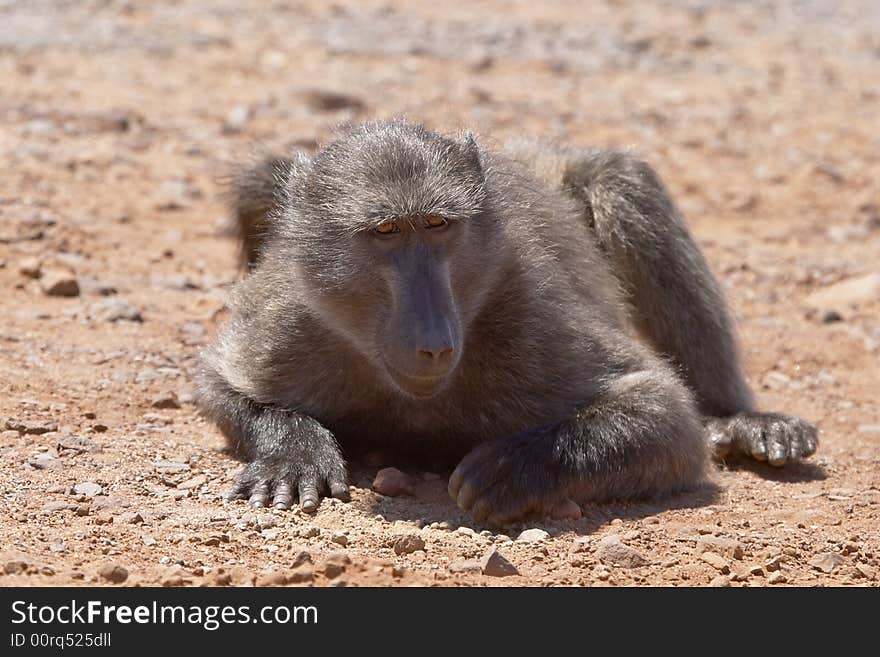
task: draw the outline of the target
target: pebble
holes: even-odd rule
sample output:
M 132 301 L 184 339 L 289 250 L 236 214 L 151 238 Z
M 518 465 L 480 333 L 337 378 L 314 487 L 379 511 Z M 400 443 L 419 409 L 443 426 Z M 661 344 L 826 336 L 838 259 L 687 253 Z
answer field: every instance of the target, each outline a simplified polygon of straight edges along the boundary
M 207 477 L 204 475 L 198 475 L 180 483 L 175 486 L 179 489 L 184 490 L 188 490 L 197 488 L 207 483 Z
M 808 561 L 809 565 L 813 568 L 829 574 L 835 571 L 846 563 L 844 557 L 837 553 L 833 552 L 828 552 L 817 555 Z
M 352 562 L 350 557 L 343 551 L 329 553 L 324 562 L 323 569 L 324 574 L 327 578 L 332 579 L 341 575 Z
M 407 474 L 393 467 L 380 469 L 372 484 L 372 489 L 380 494 L 393 497 L 413 495 L 414 491 L 414 479 Z
M 313 582 L 314 574 L 312 569 L 308 567 L 303 567 L 288 573 L 287 578 L 287 584 L 300 584 Z
M 415 534 L 408 534 L 396 538 L 393 543 L 393 549 L 395 553 L 399 555 L 404 554 L 410 554 L 420 550 L 424 550 L 425 546 L 425 541 L 419 536 Z
M 72 297 L 80 296 L 80 288 L 77 280 L 73 273 L 60 270 L 44 270 L 39 282 L 42 291 L 49 296 Z
M 127 569 L 117 564 L 110 563 L 104 565 L 99 568 L 98 573 L 101 578 L 112 583 L 118 584 L 127 580 L 129 573 Z
M 880 299 L 880 272 L 874 272 L 865 275 L 849 278 L 823 288 L 809 296 L 806 301 L 807 305 L 820 311 L 835 311 L 840 313 L 854 306 Z
M 123 523 L 127 525 L 138 525 L 144 522 L 144 518 L 139 512 L 135 511 L 126 511 L 126 512 L 119 514 L 119 522 Z
M 320 534 L 320 529 L 314 526 L 308 526 L 299 531 L 299 535 L 304 538 L 317 538 Z
M 256 518 L 255 523 L 261 530 L 265 530 L 273 528 L 277 525 L 277 518 L 272 514 L 261 514 Z
M 11 560 L 5 563 L 4 570 L 5 574 L 18 574 L 23 573 L 27 570 L 28 566 L 27 562 L 23 560 Z
M 549 533 L 543 530 L 536 528 L 525 530 L 518 535 L 516 539 L 517 542 L 540 542 L 550 537 Z
M 164 474 L 174 474 L 190 471 L 190 466 L 186 463 L 175 461 L 159 460 L 152 462 L 152 465 L 156 470 Z
M 43 506 L 41 510 L 45 512 L 55 512 L 69 510 L 75 510 L 77 506 L 68 502 L 58 501 L 50 502 Z
M 483 568 L 480 562 L 473 560 L 453 562 L 448 565 L 448 570 L 453 573 L 479 573 L 483 571 Z
M 721 556 L 713 552 L 705 552 L 701 554 L 701 559 L 717 570 L 718 570 L 724 574 L 728 574 L 730 570 L 728 562 Z
M 861 576 L 869 580 L 876 580 L 876 571 L 870 567 L 864 564 L 859 563 L 855 565 L 855 569 L 859 572 Z
M 282 572 L 274 571 L 272 572 L 264 573 L 258 576 L 255 581 L 255 586 L 260 587 L 283 586 L 288 583 L 288 578 L 286 574 Z
M 780 572 L 775 572 L 767 579 L 768 583 L 772 585 L 786 583 L 788 580 L 784 574 Z
M 622 543 L 619 535 L 614 534 L 603 537 L 600 541 L 596 550 L 596 555 L 602 563 L 615 565 L 627 568 L 634 568 L 644 566 L 650 563 L 643 555 L 636 550 Z
M 95 482 L 84 482 L 75 485 L 72 492 L 76 495 L 81 495 L 87 497 L 94 497 L 103 493 L 103 488 Z
M 345 533 L 339 531 L 335 531 L 331 534 L 331 538 L 330 540 L 334 543 L 344 546 L 348 545 L 348 538 Z
M 705 535 L 697 539 L 696 550 L 698 554 L 706 552 L 716 553 L 721 556 L 740 560 L 744 557 L 744 552 L 741 544 L 737 540 L 720 537 Z
M 143 318 L 139 309 L 133 305 L 119 298 L 108 298 L 99 302 L 92 307 L 92 313 L 95 318 L 102 321 L 113 322 L 121 321 L 142 322 Z
M 730 587 L 731 579 L 725 575 L 718 575 L 711 580 L 709 584 L 710 587 Z
M 153 408 L 166 409 L 179 409 L 181 406 L 176 393 L 172 391 L 164 391 L 151 400 L 151 405 Z
M 519 575 L 518 569 L 493 546 L 483 557 L 479 564 L 484 575 L 496 577 L 503 577 L 515 575 Z
M 93 522 L 97 525 L 105 525 L 112 524 L 114 519 L 112 514 L 106 512 L 94 516 Z
M 28 257 L 19 261 L 18 268 L 19 273 L 24 276 L 35 279 L 39 278 L 41 274 L 42 261 L 36 257 Z

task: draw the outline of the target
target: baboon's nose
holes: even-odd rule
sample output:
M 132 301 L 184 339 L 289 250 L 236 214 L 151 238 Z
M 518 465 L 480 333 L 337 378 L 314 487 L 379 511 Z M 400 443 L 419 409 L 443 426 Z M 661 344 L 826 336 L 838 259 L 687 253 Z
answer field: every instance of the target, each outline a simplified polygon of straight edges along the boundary
M 453 347 L 446 345 L 432 347 L 422 347 L 418 349 L 418 356 L 423 362 L 438 365 L 446 364 L 451 360 L 453 353 Z

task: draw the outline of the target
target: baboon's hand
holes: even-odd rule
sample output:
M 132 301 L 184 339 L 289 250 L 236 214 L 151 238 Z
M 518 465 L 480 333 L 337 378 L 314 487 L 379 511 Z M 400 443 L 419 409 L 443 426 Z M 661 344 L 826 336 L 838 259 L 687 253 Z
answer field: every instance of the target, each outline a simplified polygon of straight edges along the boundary
M 767 461 L 770 465 L 779 466 L 811 455 L 816 451 L 818 444 L 817 430 L 813 425 L 799 418 L 776 413 L 765 413 L 749 412 L 723 418 L 709 418 L 706 423 L 708 438 L 715 458 L 720 459 L 733 454 L 741 453 L 760 461 Z
M 239 475 L 233 488 L 227 495 L 227 500 L 247 498 L 253 507 L 263 507 L 270 503 L 276 509 L 288 509 L 297 493 L 302 510 L 309 512 L 317 510 L 321 496 L 329 493 L 333 497 L 347 501 L 350 497 L 346 476 L 345 464 L 340 454 L 328 450 L 317 456 L 292 453 L 259 458 L 249 463 Z
M 566 496 L 558 466 L 552 460 L 551 436 L 531 434 L 498 440 L 478 446 L 465 456 L 450 477 L 448 489 L 450 495 L 460 508 L 470 513 L 476 520 L 492 526 L 502 526 L 529 516 L 549 514 L 555 505 Z

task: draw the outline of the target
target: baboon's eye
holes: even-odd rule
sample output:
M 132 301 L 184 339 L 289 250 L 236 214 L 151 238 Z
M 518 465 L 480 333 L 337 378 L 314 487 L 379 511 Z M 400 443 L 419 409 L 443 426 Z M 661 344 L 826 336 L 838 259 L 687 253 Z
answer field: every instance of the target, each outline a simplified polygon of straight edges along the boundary
M 388 235 L 400 232 L 400 229 L 396 222 L 391 220 L 386 220 L 377 225 L 373 230 L 376 233 L 380 235 Z
M 424 224 L 426 228 L 439 228 L 447 225 L 448 221 L 444 218 L 439 216 L 430 216 L 425 218 Z

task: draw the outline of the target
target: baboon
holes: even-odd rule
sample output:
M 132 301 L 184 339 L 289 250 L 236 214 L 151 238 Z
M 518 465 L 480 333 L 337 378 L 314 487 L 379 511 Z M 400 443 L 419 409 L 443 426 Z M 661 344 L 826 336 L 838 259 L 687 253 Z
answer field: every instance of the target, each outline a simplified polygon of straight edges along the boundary
M 740 363 L 730 315 L 721 290 L 662 182 L 648 165 L 626 153 L 544 146 L 523 142 L 491 153 L 469 134 L 446 136 L 403 120 L 372 122 L 351 130 L 313 155 L 271 159 L 243 173 L 234 187 L 234 203 L 248 272 L 230 294 L 231 317 L 200 362 L 197 387 L 200 410 L 217 424 L 247 464 L 229 496 L 248 498 L 254 506 L 289 507 L 297 497 L 303 510 L 315 511 L 322 495 L 349 497 L 345 459 L 367 450 L 390 447 L 403 457 L 455 467 L 448 484 L 451 497 L 477 520 L 493 526 L 548 513 L 560 500 L 599 501 L 674 493 L 701 482 L 709 456 L 743 454 L 776 466 L 811 455 L 818 445 L 816 428 L 797 417 L 757 411 Z

